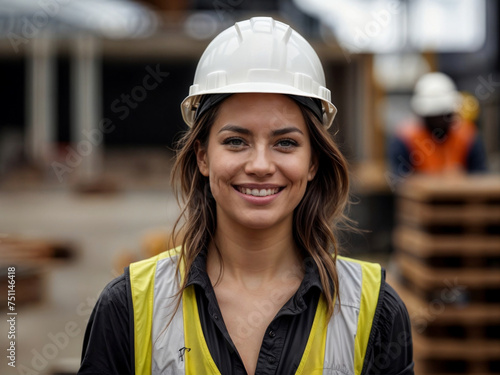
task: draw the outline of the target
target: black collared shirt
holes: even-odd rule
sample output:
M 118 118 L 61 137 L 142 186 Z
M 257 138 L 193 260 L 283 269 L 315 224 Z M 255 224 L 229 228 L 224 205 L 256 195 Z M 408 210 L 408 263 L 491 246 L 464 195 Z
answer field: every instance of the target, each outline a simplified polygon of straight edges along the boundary
M 82 356 L 82 362 L 79 374 L 134 375 L 133 313 L 128 268 L 124 274 L 111 282 L 104 290 L 91 315 L 85 335 Z M 297 291 L 284 305 L 270 324 L 264 336 L 257 363 L 256 374 L 263 375 L 281 375 L 294 374 L 300 361 L 307 342 L 322 288 L 317 268 L 313 265 L 305 268 L 304 278 Z M 407 310 L 395 291 L 383 281 L 380 292 L 378 304 L 371 331 L 362 374 L 371 375 L 413 375 L 411 331 Z M 206 272 L 206 256 L 202 254 L 195 259 L 189 275 L 188 285 L 194 285 L 200 319 L 206 341 L 211 354 L 222 375 L 246 375 L 246 371 L 224 323 L 211 282 Z
M 257 363 L 256 374 L 294 374 L 302 357 L 296 353 L 303 353 L 311 329 L 322 288 L 316 266 L 306 267 L 304 278 L 295 294 L 283 306 L 268 327 L 263 339 Z M 223 321 L 221 312 L 210 280 L 206 272 L 206 254 L 201 254 L 195 260 L 191 269 L 187 285 L 194 285 L 196 289 L 196 295 L 201 323 L 210 352 L 221 374 L 246 374 L 243 363 Z

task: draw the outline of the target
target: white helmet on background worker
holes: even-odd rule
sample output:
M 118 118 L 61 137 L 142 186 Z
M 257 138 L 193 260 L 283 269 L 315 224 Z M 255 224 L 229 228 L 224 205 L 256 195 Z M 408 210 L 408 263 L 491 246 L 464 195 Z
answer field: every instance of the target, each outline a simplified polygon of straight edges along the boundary
M 189 96 L 185 98 L 181 105 L 183 119 L 190 128 L 200 114 L 198 110 L 203 96 L 210 94 L 259 93 L 276 93 L 315 99 L 320 103 L 320 117 L 325 127 L 330 127 L 337 111 L 331 100 L 331 93 L 326 87 L 324 72 L 319 58 L 309 43 L 289 26 L 269 17 L 256 17 L 240 22 L 220 33 L 208 46 L 199 61 L 194 78 L 194 82 L 189 91 Z
M 461 100 L 461 96 L 451 78 L 443 73 L 437 72 L 424 74 L 416 83 L 413 96 L 411 100 L 411 106 L 416 114 L 423 117 L 437 116 L 447 114 L 454 113 L 458 110 Z

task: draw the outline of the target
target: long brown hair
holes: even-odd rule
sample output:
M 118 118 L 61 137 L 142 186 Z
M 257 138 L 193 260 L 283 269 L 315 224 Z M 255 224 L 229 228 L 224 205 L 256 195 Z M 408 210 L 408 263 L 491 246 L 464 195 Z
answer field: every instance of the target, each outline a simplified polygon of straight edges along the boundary
M 338 252 L 338 246 L 335 234 L 339 223 L 348 221 L 343 212 L 348 201 L 349 181 L 347 163 L 330 134 L 308 108 L 297 103 L 300 108 L 310 133 L 311 148 L 318 163 L 318 170 L 313 180 L 309 182 L 304 197 L 294 211 L 293 234 L 297 246 L 313 259 L 318 268 L 321 281 L 328 308 L 328 315 L 333 314 L 339 283 L 335 264 Z M 173 187 L 182 209 L 173 231 L 174 242 L 179 233 L 183 235 L 177 272 L 182 262 L 187 276 L 195 258 L 203 249 L 207 248 L 215 233 L 216 225 L 216 203 L 210 191 L 208 178 L 199 173 L 195 150 L 196 142 L 206 147 L 210 130 L 217 116 L 220 102 L 203 114 L 178 142 L 176 159 L 172 172 L 171 179 Z M 177 297 L 176 309 L 180 303 L 180 297 L 187 283 L 187 277 L 183 277 Z

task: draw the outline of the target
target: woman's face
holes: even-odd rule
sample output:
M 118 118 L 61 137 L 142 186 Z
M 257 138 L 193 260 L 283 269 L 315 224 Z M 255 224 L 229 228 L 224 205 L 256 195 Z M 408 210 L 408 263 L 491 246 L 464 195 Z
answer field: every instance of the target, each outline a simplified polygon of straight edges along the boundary
M 307 125 L 297 104 L 291 99 L 283 95 L 275 94 L 234 94 L 221 104 L 216 120 L 210 130 L 206 148 L 198 144 L 196 152 L 200 172 L 209 179 L 211 191 L 216 201 L 218 225 L 228 224 L 232 225 L 237 224 L 248 229 L 265 229 L 283 225 L 292 225 L 293 212 L 304 195 L 308 181 L 314 178 L 317 167 L 312 152 Z

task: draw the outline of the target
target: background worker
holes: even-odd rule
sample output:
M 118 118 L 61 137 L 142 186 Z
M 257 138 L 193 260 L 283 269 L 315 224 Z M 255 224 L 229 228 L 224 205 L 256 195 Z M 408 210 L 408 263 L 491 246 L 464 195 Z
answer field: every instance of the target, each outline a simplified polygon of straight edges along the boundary
M 417 81 L 411 103 L 412 109 L 419 119 L 402 124 L 397 130 L 389 145 L 389 160 L 392 173 L 402 178 L 407 177 L 414 173 L 426 173 L 430 174 L 483 172 L 487 170 L 485 150 L 479 134 L 474 123 L 459 114 L 462 103 L 462 97 L 451 78 L 441 72 L 432 72 L 424 75 Z

